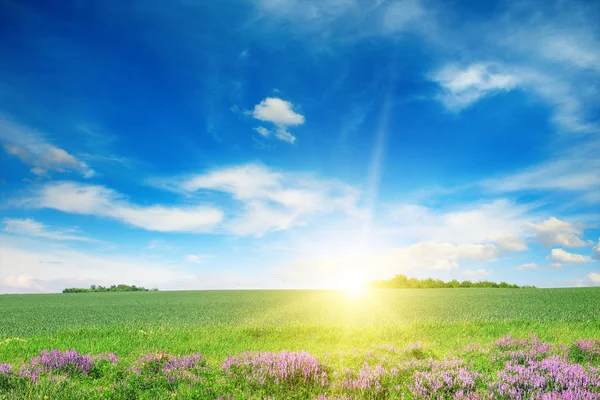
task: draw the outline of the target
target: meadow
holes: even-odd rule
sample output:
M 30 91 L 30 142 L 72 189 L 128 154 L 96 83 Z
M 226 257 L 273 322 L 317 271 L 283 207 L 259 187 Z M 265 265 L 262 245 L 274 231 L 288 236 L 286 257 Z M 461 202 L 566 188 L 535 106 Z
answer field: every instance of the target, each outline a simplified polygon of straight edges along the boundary
M 128 398 L 176 396 L 187 398 L 265 398 L 316 398 L 320 396 L 358 398 L 433 398 L 462 395 L 467 396 L 490 394 L 492 382 L 498 382 L 510 361 L 538 368 L 532 364 L 557 356 L 555 361 L 568 363 L 592 383 L 568 390 L 581 390 L 581 398 L 599 398 L 600 388 L 597 367 L 600 356 L 600 288 L 575 288 L 571 289 L 442 289 L 370 290 L 363 293 L 336 291 L 199 291 L 10 295 L 0 296 L 0 364 L 5 363 L 5 381 L 0 380 L 0 398 L 56 396 L 59 387 L 62 398 Z M 434 375 L 450 376 L 468 386 L 436 387 Z M 181 378 L 176 379 L 166 373 L 165 364 L 178 366 Z M 552 384 L 545 389 L 561 394 L 560 384 L 547 377 Z M 78 362 L 95 366 L 80 371 Z M 420 388 L 414 386 L 418 379 L 425 379 Z M 31 374 L 42 381 L 31 384 Z M 164 374 L 150 379 L 145 373 Z M 117 381 L 129 387 L 114 386 Z M 483 383 L 482 376 L 493 376 Z M 77 351 L 65 355 L 67 348 Z M 56 353 L 42 353 L 57 348 Z M 493 397 L 502 397 L 497 390 Z

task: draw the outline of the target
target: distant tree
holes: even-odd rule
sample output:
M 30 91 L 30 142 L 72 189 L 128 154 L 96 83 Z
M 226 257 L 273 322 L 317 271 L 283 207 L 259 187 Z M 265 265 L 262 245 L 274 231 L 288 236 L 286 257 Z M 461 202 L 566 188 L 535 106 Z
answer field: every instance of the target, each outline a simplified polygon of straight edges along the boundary
M 449 282 L 450 287 L 455 288 L 459 288 L 460 286 L 460 282 L 455 279 L 453 279 L 453 280 Z
M 139 287 L 135 285 L 130 285 L 121 284 L 117 285 L 112 285 L 108 288 L 100 285 L 91 285 L 89 289 L 83 288 L 67 288 L 63 290 L 63 293 L 77 293 L 100 292 L 120 292 L 143 291 L 148 291 L 150 290 L 143 287 Z M 159 291 L 156 287 L 153 291 Z
M 509 284 L 505 282 L 498 283 L 490 281 L 478 281 L 474 282 L 467 280 L 460 282 L 455 279 L 448 282 L 439 279 L 425 278 L 426 279 L 409 278 L 405 275 L 399 274 L 388 280 L 374 281 L 369 283 L 370 287 L 383 289 L 384 288 L 468 288 L 519 288 L 519 286 Z

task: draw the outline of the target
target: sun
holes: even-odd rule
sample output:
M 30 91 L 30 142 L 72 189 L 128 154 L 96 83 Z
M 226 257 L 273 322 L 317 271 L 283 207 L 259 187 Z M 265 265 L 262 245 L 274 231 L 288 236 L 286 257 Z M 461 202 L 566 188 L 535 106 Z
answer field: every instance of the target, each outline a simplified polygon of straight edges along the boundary
M 366 290 L 366 281 L 361 277 L 357 276 L 345 277 L 347 278 L 340 279 L 340 281 L 336 286 L 337 289 L 345 293 L 348 297 L 353 298 L 357 298 L 363 296 Z

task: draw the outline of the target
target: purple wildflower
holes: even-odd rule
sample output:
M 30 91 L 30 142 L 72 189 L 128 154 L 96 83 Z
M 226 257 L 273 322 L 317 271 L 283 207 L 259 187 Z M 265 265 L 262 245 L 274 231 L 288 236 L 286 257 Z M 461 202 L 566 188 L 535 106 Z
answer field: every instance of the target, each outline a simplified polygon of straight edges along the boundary
M 45 350 L 40 351 L 40 355 L 32 359 L 29 365 L 25 365 L 22 369 L 24 376 L 37 376 L 41 372 L 53 373 L 51 372 L 78 373 L 88 375 L 94 367 L 94 363 L 91 356 L 83 355 L 74 350 L 67 350 L 63 352 L 56 349 L 51 351 Z
M 246 381 L 264 385 L 268 382 L 272 382 L 276 384 L 288 384 L 309 383 L 324 386 L 328 385 L 328 379 L 327 374 L 320 362 L 313 356 L 305 352 L 294 352 L 282 351 L 278 353 L 262 352 L 246 352 L 240 355 L 233 357 L 228 357 L 222 366 L 226 374 Z
M 168 384 L 180 380 L 199 380 L 198 370 L 207 364 L 203 356 L 197 353 L 192 355 L 176 356 L 161 352 L 148 354 L 137 360 L 131 369 L 134 373 L 147 379 L 152 379 L 157 380 L 161 377 L 167 380 Z
M 1 364 L 0 365 L 0 375 L 8 376 L 11 375 L 12 371 L 12 366 L 11 364 L 3 363 Z

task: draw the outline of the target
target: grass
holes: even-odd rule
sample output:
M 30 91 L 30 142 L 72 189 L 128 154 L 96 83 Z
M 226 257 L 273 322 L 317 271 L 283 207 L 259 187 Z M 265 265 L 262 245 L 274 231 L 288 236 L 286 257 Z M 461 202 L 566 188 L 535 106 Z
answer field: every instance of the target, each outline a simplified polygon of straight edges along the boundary
M 580 338 L 597 337 L 600 330 L 600 288 L 579 288 L 575 289 L 445 289 L 375 290 L 356 297 L 337 291 L 204 291 L 13 295 L 0 296 L 0 349 L 0 360 L 13 362 L 33 356 L 40 350 L 50 348 L 75 348 L 83 352 L 114 352 L 121 356 L 134 356 L 156 350 L 179 354 L 199 351 L 211 360 L 247 350 L 306 350 L 318 355 L 356 349 L 365 349 L 378 344 L 406 345 L 419 341 L 442 354 L 470 343 L 486 343 L 507 334 L 526 336 L 532 332 L 553 343 L 567 343 Z
M 457 357 L 470 361 L 469 371 L 478 371 L 486 377 L 475 390 L 493 390 L 495 376 L 504 366 L 504 362 L 494 361 L 498 350 L 493 343 L 503 336 L 526 337 L 533 334 L 562 352 L 560 344 L 572 345 L 579 339 L 596 339 L 593 351 L 576 349 L 567 354 L 574 359 L 592 359 L 599 363 L 600 315 L 600 288 L 572 289 L 437 289 L 373 290 L 357 296 L 337 291 L 207 291 L 8 295 L 0 296 L 0 362 L 12 363 L 15 369 L 47 349 L 75 349 L 83 354 L 115 353 L 120 357 L 119 366 L 101 364 L 94 372 L 99 378 L 71 376 L 60 384 L 44 378 L 37 384 L 15 375 L 3 383 L 0 373 L 0 399 L 33 398 L 103 398 L 125 399 L 136 398 L 215 398 L 219 392 L 237 398 L 263 397 L 288 398 L 312 398 L 323 393 L 336 396 L 349 394 L 353 398 L 385 398 L 406 394 L 411 399 L 410 386 L 417 375 L 397 375 L 394 369 L 378 370 L 375 363 L 389 363 L 387 346 L 409 349 L 416 341 L 424 345 L 415 352 L 393 354 L 392 360 L 424 360 L 430 357 L 440 360 Z M 332 383 L 322 387 L 319 383 L 297 385 L 248 383 L 245 371 L 237 378 L 226 375 L 221 366 L 226 357 L 256 350 L 276 352 L 305 350 L 323 361 Z M 141 358 L 158 352 L 174 355 L 201 353 L 208 365 L 198 372 L 198 381 L 188 382 L 189 370 L 173 384 L 159 375 L 146 378 L 131 373 L 131 367 Z M 369 375 L 368 391 L 343 389 L 338 385 Z M 442 367 L 442 374 L 452 373 L 452 367 Z M 351 367 L 354 378 L 348 377 L 346 367 Z M 374 363 L 364 371 L 366 359 Z M 547 374 L 546 370 L 535 370 L 535 374 Z

